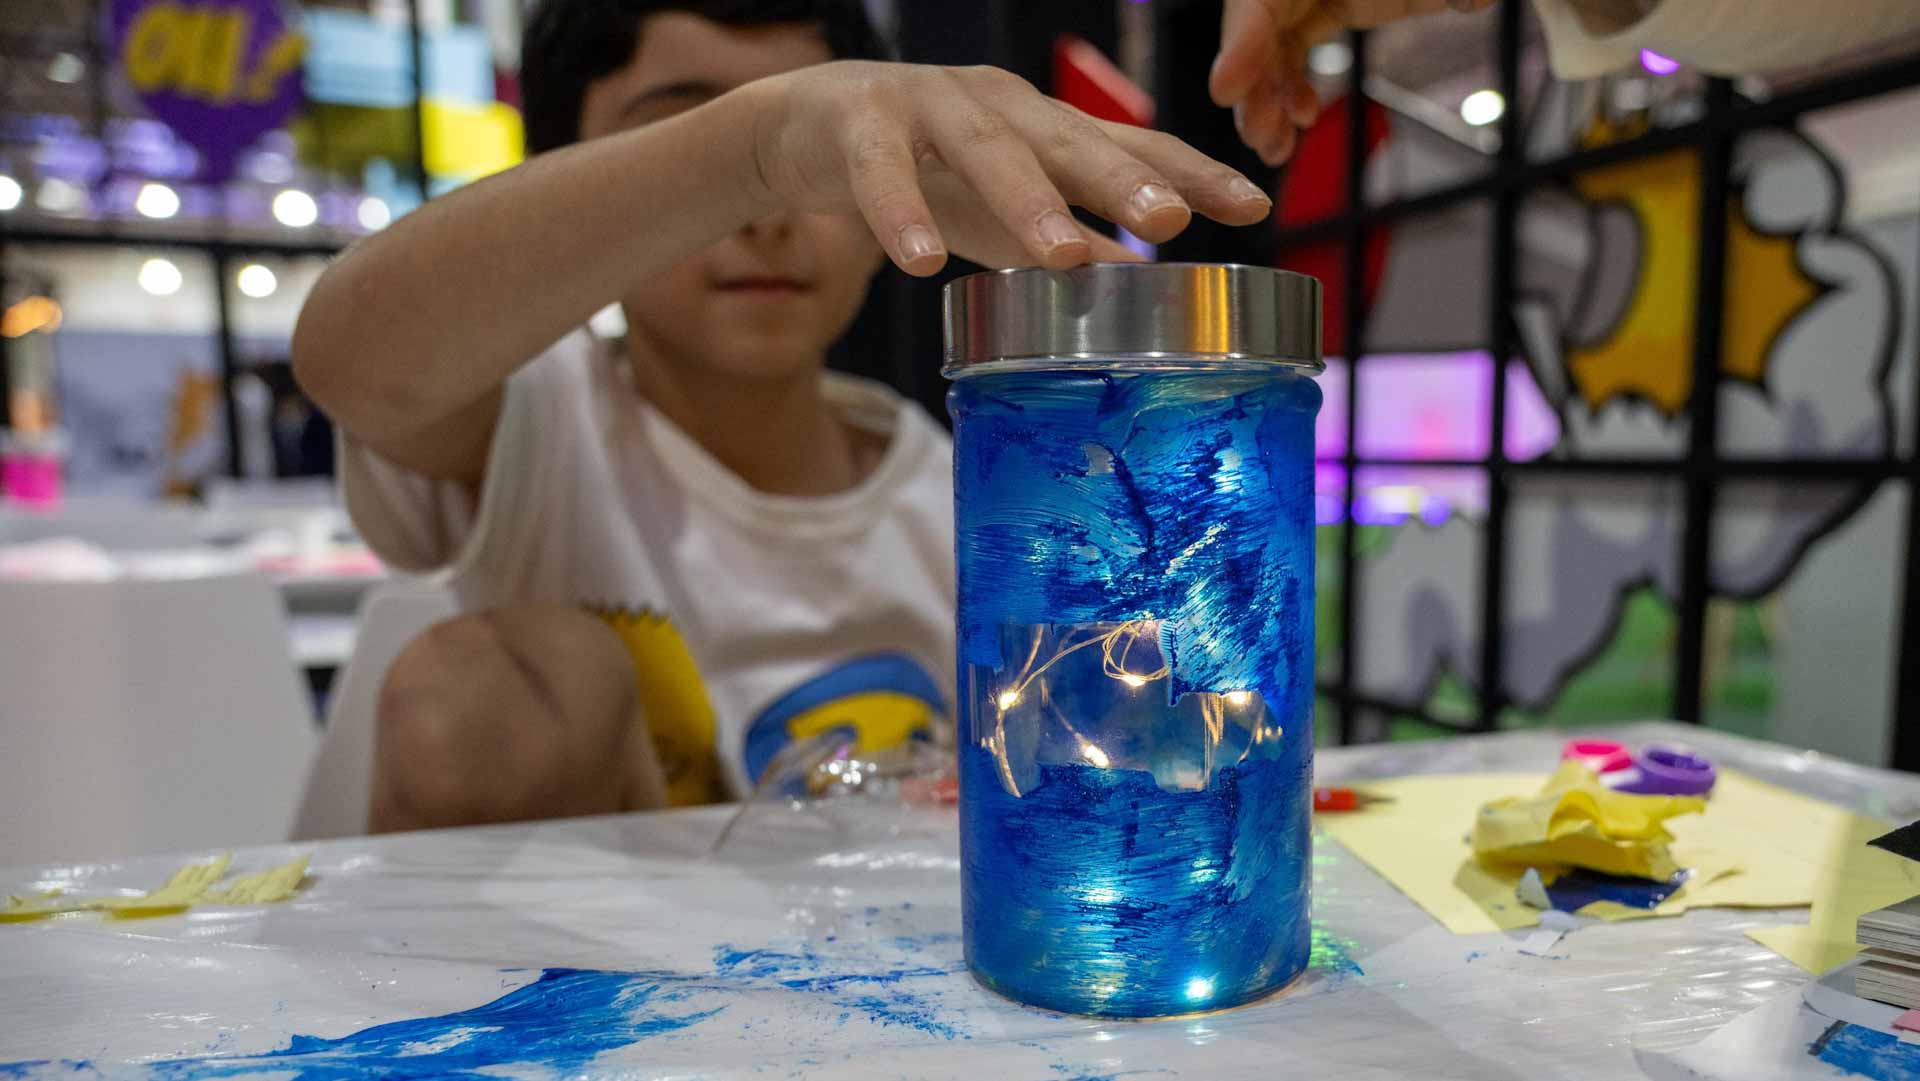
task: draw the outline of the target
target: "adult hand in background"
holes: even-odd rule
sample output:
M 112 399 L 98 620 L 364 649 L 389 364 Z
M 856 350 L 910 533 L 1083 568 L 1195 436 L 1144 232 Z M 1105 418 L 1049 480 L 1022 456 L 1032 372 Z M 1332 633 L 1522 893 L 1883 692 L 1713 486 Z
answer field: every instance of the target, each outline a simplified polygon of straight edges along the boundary
M 1224 0 L 1220 50 L 1210 73 L 1209 90 L 1214 103 L 1234 110 L 1236 127 L 1243 141 L 1270 166 L 1277 166 L 1292 153 L 1298 131 L 1314 123 L 1321 104 L 1307 76 L 1307 51 L 1345 29 L 1375 27 L 1395 20 L 1447 10 L 1470 12 L 1488 8 L 1495 0 Z

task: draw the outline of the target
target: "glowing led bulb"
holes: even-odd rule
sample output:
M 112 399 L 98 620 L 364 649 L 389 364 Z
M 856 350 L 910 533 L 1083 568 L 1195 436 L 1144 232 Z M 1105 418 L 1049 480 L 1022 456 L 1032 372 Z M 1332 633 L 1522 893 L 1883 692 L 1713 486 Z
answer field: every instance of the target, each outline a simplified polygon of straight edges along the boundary
M 1235 707 L 1244 707 L 1252 700 L 1252 693 L 1243 690 L 1227 692 L 1222 696 L 1228 704 Z
M 1001 711 L 1011 710 L 1020 700 L 1020 693 L 1016 690 L 1008 690 L 1002 692 L 996 699 L 997 705 Z
M 1186 995 L 1189 1000 L 1197 1002 L 1205 1000 L 1213 994 L 1214 984 L 1213 979 L 1205 978 L 1194 978 L 1187 984 Z
M 1147 680 L 1141 676 L 1131 673 L 1122 673 L 1117 678 L 1128 687 L 1136 689 L 1145 685 Z
M 1088 741 L 1082 740 L 1080 749 L 1083 757 L 1092 765 L 1099 768 L 1107 768 L 1110 764 L 1110 758 L 1102 749 Z

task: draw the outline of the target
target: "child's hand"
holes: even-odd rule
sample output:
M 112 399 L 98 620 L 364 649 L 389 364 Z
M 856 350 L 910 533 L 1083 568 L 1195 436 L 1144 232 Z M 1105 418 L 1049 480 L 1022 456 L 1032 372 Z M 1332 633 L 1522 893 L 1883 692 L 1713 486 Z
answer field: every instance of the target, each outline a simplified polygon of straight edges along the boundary
M 1224 0 L 1221 46 L 1209 76 L 1209 89 L 1215 104 L 1232 108 L 1237 129 L 1243 141 L 1270 166 L 1277 166 L 1292 153 L 1298 130 L 1310 126 L 1319 115 L 1319 97 L 1307 77 L 1307 51 L 1344 29 L 1378 26 L 1397 19 L 1448 10 L 1470 12 L 1489 7 L 1494 0 Z
M 911 274 L 928 275 L 942 267 L 948 250 L 992 266 L 1035 264 L 1061 269 L 1097 259 L 1134 259 L 1126 248 L 1075 223 L 1067 205 L 1083 206 L 1153 243 L 1167 240 L 1186 227 L 1194 210 L 1225 224 L 1252 224 L 1268 214 L 1270 200 L 1243 176 L 1164 133 L 1100 121 L 1042 94 L 1024 80 L 1004 70 L 840 61 L 756 82 L 755 158 L 769 203 L 804 211 L 859 210 L 893 262 Z

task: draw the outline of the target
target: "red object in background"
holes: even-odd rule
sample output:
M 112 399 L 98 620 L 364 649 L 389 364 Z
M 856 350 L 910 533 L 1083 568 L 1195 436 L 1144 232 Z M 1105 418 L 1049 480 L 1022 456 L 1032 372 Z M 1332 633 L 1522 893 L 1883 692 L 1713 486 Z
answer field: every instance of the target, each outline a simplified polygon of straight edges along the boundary
M 1055 98 L 1072 105 L 1098 119 L 1144 127 L 1152 127 L 1156 108 L 1151 96 L 1135 84 L 1094 45 L 1074 35 L 1062 35 L 1054 41 L 1052 90 Z
M 1350 788 L 1314 788 L 1313 793 L 1313 810 L 1320 813 L 1356 811 L 1375 803 L 1392 802 L 1391 799 L 1360 792 Z
M 1303 132 L 1283 177 L 1272 218 L 1275 227 L 1283 230 L 1331 217 L 1347 210 L 1347 144 L 1351 110 L 1349 98 L 1344 96 L 1329 104 L 1312 127 Z M 1291 247 L 1276 257 L 1275 266 L 1316 277 L 1323 285 L 1323 350 L 1326 355 L 1346 357 L 1345 326 L 1347 302 L 1341 240 L 1333 240 Z M 1369 305 L 1377 295 L 1390 240 L 1390 227 L 1380 224 L 1370 230 L 1362 252 L 1364 303 Z M 1389 136 L 1389 120 L 1385 107 L 1369 102 L 1364 114 L 1367 157 L 1370 162 Z

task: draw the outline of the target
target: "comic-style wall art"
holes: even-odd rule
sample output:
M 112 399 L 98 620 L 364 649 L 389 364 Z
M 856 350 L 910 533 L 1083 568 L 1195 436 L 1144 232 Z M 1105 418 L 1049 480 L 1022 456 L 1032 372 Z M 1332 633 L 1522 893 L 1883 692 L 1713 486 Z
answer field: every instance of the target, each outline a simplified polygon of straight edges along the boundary
M 1334 102 L 1278 185 L 1275 264 L 1313 274 L 1326 283 L 1329 364 L 1319 434 L 1321 736 L 1372 740 L 1549 723 L 1569 726 L 1675 716 L 1870 761 L 1916 763 L 1920 745 L 1896 723 L 1919 691 L 1920 633 L 1902 613 L 1916 591 L 1910 553 L 1920 197 L 1862 204 L 1860 110 L 1886 108 L 1857 70 L 1758 100 L 1727 83 L 1697 79 L 1689 95 L 1622 94 L 1648 73 L 1573 85 L 1535 74 L 1499 134 L 1520 144 L 1510 152 L 1460 137 L 1380 100 Z

